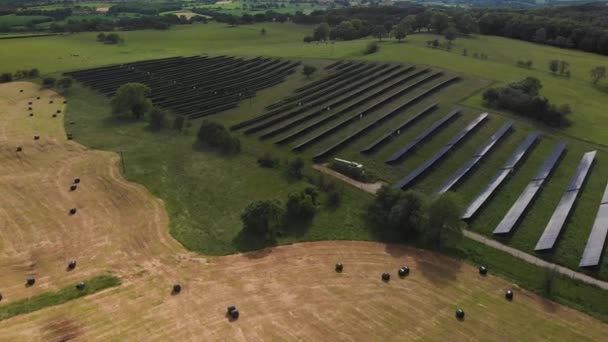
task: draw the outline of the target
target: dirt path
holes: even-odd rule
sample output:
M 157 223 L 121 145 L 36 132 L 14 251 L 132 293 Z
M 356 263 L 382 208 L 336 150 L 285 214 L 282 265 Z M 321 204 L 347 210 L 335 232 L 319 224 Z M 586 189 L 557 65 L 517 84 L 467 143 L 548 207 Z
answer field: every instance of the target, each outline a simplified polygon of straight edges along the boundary
M 324 164 L 314 164 L 313 169 L 338 179 L 344 182 L 371 194 L 375 194 L 384 184 L 383 182 L 369 183 L 363 183 L 348 177 L 331 169 Z
M 0 291 L 3 296 L 0 306 L 41 293 L 72 285 L 82 280 L 107 272 L 119 275 L 123 285 L 54 307 L 0 321 L 0 341 L 125 341 L 156 341 L 177 340 L 215 341 L 302 340 L 308 341 L 401 340 L 499 341 L 510 340 L 600 340 L 608 334 L 608 326 L 584 314 L 543 299 L 497 277 L 481 277 L 474 267 L 432 252 L 382 243 L 337 241 L 305 243 L 222 257 L 204 257 L 187 251 L 168 234 L 168 219 L 163 202 L 155 198 L 142 186 L 128 182 L 119 174 L 117 154 L 91 150 L 65 138 L 61 118 L 51 118 L 63 99 L 52 92 L 40 92 L 35 85 L 21 82 L 0 85 Z M 226 306 L 238 305 L 242 318 L 231 323 L 225 316 Z M 468 315 L 463 323 L 453 318 L 456 306 L 464 307 Z M 412 272 L 405 280 L 396 277 L 397 268 L 406 264 Z M 516 297 L 511 303 L 503 298 L 505 289 L 515 289 Z M 36 286 L 24 287 L 25 277 L 31 274 L 37 277 Z M 66 262 L 73 257 L 79 263 L 74 271 L 66 272 Z M 183 285 L 182 294 L 170 295 L 171 286 L 177 282 Z M 382 282 L 379 275 L 387 270 L 394 275 L 389 283 Z M 75 176 L 82 180 L 75 192 L 68 189 Z M 344 273 L 333 272 L 335 262 L 345 263 Z M 35 117 L 27 116 L 28 101 L 33 101 Z M 68 208 L 78 208 L 77 215 L 68 216 Z M 16 153 L 17 144 L 24 150 Z

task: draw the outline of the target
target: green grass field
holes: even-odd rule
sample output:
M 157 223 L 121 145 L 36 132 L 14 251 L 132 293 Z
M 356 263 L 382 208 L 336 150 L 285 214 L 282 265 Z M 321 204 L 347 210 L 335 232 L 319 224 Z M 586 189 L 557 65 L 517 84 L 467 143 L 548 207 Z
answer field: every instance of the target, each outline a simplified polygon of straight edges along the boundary
M 466 203 L 470 201 L 484 186 L 521 140 L 534 129 L 544 130 L 542 138 L 510 179 L 470 225 L 470 229 L 489 236 L 558 140 L 568 141 L 568 150 L 511 239 L 502 241 L 530 254 L 584 151 L 599 150 L 596 162 L 554 252 L 540 256 L 576 270 L 608 175 L 607 148 L 586 141 L 604 144 L 608 143 L 603 127 L 608 126 L 608 118 L 603 111 L 607 96 L 605 82 L 594 88 L 588 79 L 588 69 L 595 65 L 608 64 L 606 57 L 493 37 L 478 36 L 457 40 L 452 52 L 430 49 L 425 42 L 436 37 L 425 34 L 410 35 L 405 43 L 383 42 L 379 53 L 364 56 L 362 51 L 369 40 L 305 45 L 300 39 L 311 31 L 311 27 L 283 24 L 262 24 L 230 28 L 216 23 L 174 27 L 168 31 L 137 31 L 121 33 L 125 40 L 125 45 L 107 46 L 96 42 L 94 33 L 6 41 L 7 53 L 0 55 L 0 64 L 7 70 L 37 67 L 44 73 L 55 74 L 65 71 L 108 64 L 172 56 L 201 54 L 260 55 L 297 58 L 320 67 L 338 58 L 372 61 L 392 61 L 441 68 L 449 75 L 461 75 L 461 81 L 444 89 L 364 135 L 339 152 L 337 156 L 361 162 L 389 183 L 395 182 L 421 163 L 483 110 L 480 94 L 487 86 L 515 81 L 530 75 L 541 79 L 544 87 L 540 92 L 556 103 L 571 103 L 574 125 L 562 131 L 551 130 L 505 113 L 498 115 L 493 111 L 489 120 L 478 129 L 417 183 L 413 188 L 429 193 L 436 189 L 497 129 L 508 120 L 516 118 L 515 128 L 456 190 Z M 302 189 L 307 183 L 287 181 L 283 169 L 270 170 L 257 167 L 256 158 L 268 150 L 284 160 L 294 158 L 288 147 L 278 148 L 269 142 L 242 136 L 244 152 L 230 159 L 197 148 L 194 142 L 199 120 L 183 134 L 173 132 L 151 133 L 143 122 L 121 122 L 111 118 L 108 99 L 77 85 L 71 92 L 66 120 L 77 123 L 66 127 L 82 143 L 89 147 L 123 152 L 127 178 L 145 185 L 165 202 L 171 218 L 170 232 L 189 249 L 215 255 L 253 249 L 261 245 L 241 236 L 240 212 L 253 199 L 277 198 L 284 201 L 288 193 Z M 287 227 L 277 243 L 309 240 L 342 239 L 365 240 L 387 238 L 384 232 L 372 232 L 364 221 L 364 210 L 371 196 L 345 186 L 342 206 L 336 211 L 323 207 L 310 225 Z M 306 82 L 302 75 L 296 73 L 280 86 L 262 92 L 236 109 L 218 115 L 214 119 L 228 125 L 262 114 L 265 106 L 281 99 Z M 384 159 L 455 106 L 463 107 L 463 114 L 396 166 L 386 166 Z M 391 126 L 432 102 L 439 101 L 440 107 L 371 156 L 362 156 L 359 150 L 386 132 Z M 306 159 L 384 113 L 383 108 L 302 152 Z M 554 57 L 570 61 L 572 75 L 569 79 L 551 75 L 547 69 L 548 61 Z M 543 278 L 522 269 L 502 272 L 537 290 Z M 492 251 L 464 244 L 465 257 L 474 261 L 489 258 Z M 573 285 L 558 297 L 574 306 L 577 291 Z M 589 273 L 602 279 L 608 279 L 606 259 L 599 269 Z M 526 70 L 515 66 L 518 59 L 534 60 L 533 70 Z M 490 59 L 484 61 L 461 55 L 465 47 L 471 56 L 475 52 L 487 54 Z M 431 86 L 433 81 L 404 95 L 404 100 Z M 594 299 L 586 298 L 582 306 L 591 311 L 601 311 L 606 309 L 589 309 Z M 263 26 L 268 32 L 265 37 L 258 33 Z
M 27 25 L 30 21 L 36 21 L 53 20 L 47 16 L 17 16 L 12 14 L 10 15 L 6 15 L 0 16 L 0 27 L 4 27 L 23 26 Z

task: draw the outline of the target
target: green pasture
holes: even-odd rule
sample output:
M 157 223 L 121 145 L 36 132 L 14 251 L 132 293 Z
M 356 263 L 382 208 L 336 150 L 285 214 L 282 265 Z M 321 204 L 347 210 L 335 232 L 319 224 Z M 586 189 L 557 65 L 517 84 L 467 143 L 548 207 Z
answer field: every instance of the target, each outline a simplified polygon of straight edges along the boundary
M 28 23 L 32 21 L 43 20 L 51 20 L 51 18 L 47 16 L 18 16 L 12 14 L 0 16 L 0 27 L 24 26 L 28 24 Z
M 376 61 L 396 61 L 406 63 L 427 64 L 497 84 L 503 84 L 530 76 L 539 77 L 544 86 L 540 93 L 557 104 L 567 103 L 571 105 L 573 125 L 563 130 L 566 135 L 608 145 L 608 136 L 599 128 L 608 125 L 608 118 L 604 107 L 608 98 L 608 80 L 596 86 L 591 85 L 588 71 L 595 65 L 608 65 L 608 57 L 571 50 L 566 50 L 498 37 L 476 36 L 456 40 L 451 52 L 427 48 L 426 41 L 438 37 L 426 34 L 410 35 L 403 44 L 390 40 L 382 42 L 380 52 L 365 57 L 362 52 L 369 39 L 334 43 L 304 44 L 301 39 L 312 31 L 312 27 L 299 25 L 263 23 L 232 28 L 216 23 L 203 24 L 178 26 L 166 31 L 153 30 L 122 32 L 125 43 L 118 46 L 107 46 L 95 42 L 96 33 L 83 33 L 66 36 L 37 38 L 35 42 L 31 40 L 5 42 L 6 52 L 0 55 L 0 64 L 5 71 L 36 67 L 46 72 L 56 72 L 107 64 L 179 55 L 209 54 L 260 55 L 291 57 L 362 59 Z M 548 62 L 552 59 L 563 59 L 570 63 L 571 77 L 553 76 L 548 70 Z M 465 105 L 478 108 L 482 107 L 481 91 L 462 101 Z M 535 63 L 531 71 L 516 66 L 516 61 L 529 59 Z M 488 61 L 471 57 L 476 52 L 489 55 Z M 264 36 L 260 35 L 261 28 L 265 28 L 268 33 Z M 464 48 L 468 50 L 469 56 L 461 56 Z

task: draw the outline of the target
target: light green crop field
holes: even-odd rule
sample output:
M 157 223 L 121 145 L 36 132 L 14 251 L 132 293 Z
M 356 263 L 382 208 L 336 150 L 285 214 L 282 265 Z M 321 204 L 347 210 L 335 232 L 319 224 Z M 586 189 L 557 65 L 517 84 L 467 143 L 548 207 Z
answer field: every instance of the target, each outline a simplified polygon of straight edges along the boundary
M 45 16 L 17 16 L 12 14 L 10 15 L 6 15 L 0 16 L 0 26 L 4 26 L 8 27 L 15 26 L 24 26 L 30 22 L 36 20 L 48 20 L 52 18 Z

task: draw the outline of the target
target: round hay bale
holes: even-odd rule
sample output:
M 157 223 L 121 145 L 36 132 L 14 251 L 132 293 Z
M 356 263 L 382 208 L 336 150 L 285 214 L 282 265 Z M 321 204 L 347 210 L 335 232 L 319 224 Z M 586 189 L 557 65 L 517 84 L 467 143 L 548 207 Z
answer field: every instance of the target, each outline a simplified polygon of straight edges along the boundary
M 35 135 L 34 138 L 34 140 L 39 140 L 40 137 L 37 135 Z
M 386 282 L 388 282 L 390 279 L 390 274 L 388 272 L 384 272 L 382 275 L 382 280 Z
M 17 152 L 21 152 L 22 151 L 22 147 L 20 146 L 18 146 L 16 150 Z
M 342 272 L 343 270 L 343 264 L 341 263 L 337 263 L 335 266 L 336 273 L 337 272 Z
M 81 282 L 77 284 L 76 287 L 79 290 L 84 290 L 85 286 L 85 283 L 83 282 Z
M 77 264 L 76 260 L 72 260 L 74 259 L 70 260 L 69 259 L 68 265 L 68 269 L 72 270 L 75 269 L 75 268 Z
M 35 99 L 40 100 L 40 96 L 39 96 Z
M 73 184 L 79 184 L 80 182 L 80 178 L 75 178 L 73 182 L 75 183 Z
M 72 184 L 70 187 L 70 191 L 75 191 L 77 189 L 77 185 L 76 184 Z
M 458 308 L 456 311 L 456 318 L 460 320 L 464 319 L 465 315 L 465 313 L 463 309 L 462 308 Z
M 61 113 L 61 110 L 58 109 L 56 112 L 57 114 Z
M 53 119 L 54 118 L 57 117 L 57 114 L 52 114 Z
M 67 100 L 65 100 L 64 99 L 63 104 L 67 104 Z
M 53 100 L 51 100 L 50 99 L 49 104 L 53 104 Z
M 235 320 L 239 318 L 239 313 L 238 309 L 233 309 L 235 310 L 232 310 L 229 314 L 231 318 Z
M 513 294 L 512 290 L 507 290 L 505 294 L 505 298 L 510 301 L 511 300 L 513 299 Z
M 69 210 L 69 214 L 71 215 L 75 215 L 77 211 L 77 210 L 76 208 L 72 208 Z
M 399 275 L 400 277 L 404 277 L 408 275 L 409 273 L 409 268 L 408 266 L 404 266 L 399 269 Z
M 32 104 L 31 100 L 29 103 L 28 101 L 28 105 L 32 105 Z
M 28 110 L 31 111 L 33 110 L 32 107 L 28 107 Z
M 480 266 L 479 269 L 479 273 L 482 275 L 486 275 L 487 273 L 487 268 L 484 266 Z
M 173 284 L 172 292 L 173 294 L 177 294 L 180 293 L 182 288 L 180 284 L 175 284 L 174 286 Z
M 30 113 L 29 116 L 32 117 L 35 115 L 32 113 Z
M 36 281 L 34 277 L 32 276 L 28 276 L 26 279 L 26 283 L 29 287 L 30 286 L 34 285 Z
M 23 89 L 20 89 L 20 93 L 24 92 L 23 91 Z

